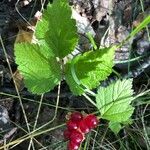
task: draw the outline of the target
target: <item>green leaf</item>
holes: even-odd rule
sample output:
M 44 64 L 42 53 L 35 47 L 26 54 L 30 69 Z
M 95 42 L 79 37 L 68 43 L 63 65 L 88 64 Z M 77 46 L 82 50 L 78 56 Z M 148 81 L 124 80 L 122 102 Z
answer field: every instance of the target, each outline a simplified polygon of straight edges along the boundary
M 120 133 L 119 132 L 122 128 L 121 124 L 117 122 L 109 122 L 109 128 L 116 134 Z
M 54 58 L 52 53 L 51 53 L 49 48 L 44 44 L 39 45 L 39 44 L 22 43 L 20 44 L 15 44 L 15 49 L 16 63 L 19 65 L 18 68 L 23 76 L 24 78 L 25 84 L 30 92 L 37 94 L 41 94 L 53 89 L 59 82 L 61 79 L 61 74 L 60 67 L 58 63 L 55 58 Z
M 114 54 L 115 50 L 116 47 L 114 45 L 114 47 L 96 50 L 97 51 L 91 51 L 87 52 L 82 55 L 79 55 L 77 56 L 72 60 L 67 63 L 65 69 L 65 78 L 71 90 L 75 95 L 79 95 L 83 94 L 86 90 L 86 89 L 90 89 L 94 88 L 98 86 L 100 81 L 104 80 L 109 76 L 112 71 Z
M 132 83 L 132 79 L 124 79 L 123 81 L 119 80 L 115 83 L 112 84 L 105 88 L 106 87 L 100 87 L 96 96 L 96 99 L 97 107 L 99 110 L 103 119 L 106 119 L 110 121 L 117 122 L 122 122 L 127 121 L 132 114 L 134 110 L 134 109 L 130 104 L 133 99 L 132 94 L 133 96 Z
M 130 118 L 124 122 L 121 123 L 124 125 L 124 126 L 133 124 L 133 122 L 134 120 Z
M 67 0 L 55 0 L 54 3 L 48 6 L 47 11 L 45 14 L 44 18 L 48 21 L 48 30 L 45 35 L 47 43 L 49 44 L 49 46 L 54 52 L 56 56 L 57 57 L 62 58 L 64 57 L 73 51 L 78 41 L 77 30 L 76 23 L 74 19 L 71 19 L 72 12 Z M 47 29 L 47 24 L 45 21 L 46 27 Z
M 41 20 L 37 22 L 35 30 L 35 34 L 37 39 L 44 39 L 47 31 L 48 31 L 49 19 L 49 10 L 51 9 L 51 5 L 49 3 L 47 6 L 47 9 L 45 9 L 42 15 L 42 19 Z

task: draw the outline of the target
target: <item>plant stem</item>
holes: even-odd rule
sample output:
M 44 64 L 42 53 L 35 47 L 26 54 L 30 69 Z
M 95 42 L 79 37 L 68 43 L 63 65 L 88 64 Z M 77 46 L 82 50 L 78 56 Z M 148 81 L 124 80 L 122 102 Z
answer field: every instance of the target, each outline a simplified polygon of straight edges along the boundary
M 89 102 L 95 106 L 96 106 L 96 103 L 88 96 L 84 93 L 83 95 Z

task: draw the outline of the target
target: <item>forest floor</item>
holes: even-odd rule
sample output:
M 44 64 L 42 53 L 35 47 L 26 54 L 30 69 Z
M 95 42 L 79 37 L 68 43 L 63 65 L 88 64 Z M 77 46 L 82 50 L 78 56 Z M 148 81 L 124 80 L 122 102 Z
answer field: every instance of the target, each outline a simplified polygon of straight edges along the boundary
M 13 144 L 4 149 L 28 150 L 32 149 L 39 150 L 66 150 L 66 142 L 63 138 L 63 133 L 66 114 L 73 111 L 83 111 L 87 113 L 93 112 L 96 109 L 87 101 L 85 97 L 72 95 L 65 81 L 61 83 L 59 99 L 59 104 L 57 104 L 58 92 L 57 86 L 54 90 L 45 94 L 43 98 L 42 104 L 38 118 L 37 127 L 40 127 L 46 124 L 48 124 L 40 130 L 41 134 L 34 137 L 26 136 L 27 132 L 26 125 L 19 98 L 20 96 L 31 130 L 36 119 L 41 97 L 30 93 L 24 85 L 22 76 L 19 73 L 15 62 L 14 51 L 14 44 L 19 35 L 22 31 L 29 33 L 25 36 L 32 34 L 32 30 L 29 27 L 28 22 L 34 23 L 36 18 L 35 14 L 39 11 L 41 11 L 43 6 L 46 8 L 48 1 L 24 0 L 0 0 L 0 84 L 0 114 L 7 119 L 7 124 L 0 120 L 0 128 L 1 132 L 0 141 L 0 150 L 5 145 L 12 142 Z M 107 47 L 113 44 L 119 43 L 129 35 L 132 29 L 136 27 L 142 22 L 144 17 L 150 15 L 150 0 L 70 0 L 69 2 L 75 12 L 75 17 L 80 37 L 78 48 L 83 52 L 90 50 L 91 45 L 88 39 L 85 35 L 88 31 L 92 34 L 97 45 L 103 47 Z M 123 129 L 116 136 L 108 127 L 108 123 L 102 120 L 99 128 L 88 137 L 87 145 L 90 144 L 84 150 L 149 150 L 150 148 L 150 105 L 149 94 L 144 97 L 144 98 L 134 102 L 135 109 L 134 114 L 132 117 L 133 121 L 131 125 L 129 125 Z M 137 94 L 149 89 L 150 85 L 150 42 L 149 40 L 150 26 L 148 27 L 149 32 L 145 29 L 141 31 L 131 40 L 115 52 L 115 60 L 116 64 L 114 68 L 120 75 L 123 78 L 133 78 L 133 87 L 135 94 Z M 101 86 L 106 85 L 116 80 L 115 74 L 111 74 L 108 80 L 104 81 Z M 13 80 L 15 79 L 19 93 L 16 89 Z M 4 54 L 6 49 L 7 56 Z M 135 61 L 130 61 L 132 59 Z

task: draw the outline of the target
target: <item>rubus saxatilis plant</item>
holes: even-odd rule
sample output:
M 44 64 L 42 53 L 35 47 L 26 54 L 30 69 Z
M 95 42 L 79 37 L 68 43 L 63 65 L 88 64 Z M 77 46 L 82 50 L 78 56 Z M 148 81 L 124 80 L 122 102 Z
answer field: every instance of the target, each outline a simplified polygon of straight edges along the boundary
M 71 8 L 66 0 L 57 0 L 52 4 L 48 4 L 47 9 L 43 13 L 42 19 L 37 23 L 35 31 L 35 36 L 37 39 L 36 43 L 15 43 L 15 49 L 16 63 L 19 65 L 18 68 L 23 76 L 25 84 L 29 91 L 36 94 L 41 94 L 53 89 L 61 80 L 65 80 L 69 86 L 73 94 L 77 95 L 81 95 L 88 89 L 96 88 L 99 84 L 99 82 L 106 79 L 110 75 L 112 71 L 115 47 L 101 49 L 91 50 L 82 54 L 76 56 L 72 59 L 68 60 L 68 62 L 64 63 L 63 59 L 74 51 L 79 39 L 77 32 L 76 21 L 72 17 L 72 12 Z
M 129 39 L 133 37 L 150 22 L 150 15 L 135 29 L 131 33 L 121 44 L 101 49 L 97 48 L 76 56 L 65 63 L 64 58 L 73 52 L 78 42 L 78 37 L 76 23 L 74 19 L 72 19 L 72 13 L 71 8 L 66 0 L 55 0 L 52 4 L 48 4 L 47 9 L 43 13 L 42 19 L 37 23 L 35 32 L 36 42 L 32 43 L 25 42 L 23 43 L 15 43 L 15 59 L 21 74 L 23 75 L 25 84 L 29 91 L 35 94 L 42 94 L 51 90 L 63 80 L 66 80 L 67 84 L 69 85 L 70 89 L 74 95 L 81 95 L 89 91 L 94 88 L 98 87 L 100 82 L 104 80 L 111 74 L 114 64 L 113 62 L 115 50 L 119 47 Z M 134 109 L 131 105 L 131 102 L 134 100 L 132 86 L 132 79 L 125 79 L 123 80 L 119 80 L 115 83 L 112 84 L 107 87 L 100 87 L 95 95 L 96 99 L 95 105 L 100 112 L 101 118 L 106 119 L 110 121 L 109 126 L 112 130 L 116 133 L 121 129 L 124 124 L 128 123 Z M 89 131 L 84 127 L 83 127 L 84 133 Z M 83 125 L 81 122 L 81 127 Z M 76 127 L 73 125 L 74 129 Z

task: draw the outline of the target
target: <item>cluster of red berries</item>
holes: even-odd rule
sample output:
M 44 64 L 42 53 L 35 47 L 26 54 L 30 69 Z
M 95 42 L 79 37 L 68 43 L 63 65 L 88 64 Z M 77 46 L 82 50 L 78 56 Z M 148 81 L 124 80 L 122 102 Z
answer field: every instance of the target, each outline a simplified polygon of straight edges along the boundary
M 67 123 L 66 124 L 67 128 L 64 132 L 64 138 L 67 140 L 69 140 L 68 145 L 68 150 L 78 150 L 78 147 L 79 149 L 81 143 L 85 138 L 85 134 L 91 131 L 91 129 L 95 128 L 96 127 L 97 127 L 99 121 L 97 117 L 96 116 L 92 114 L 86 115 L 85 116 L 83 115 L 79 112 L 76 112 L 72 113 L 69 117 L 69 119 Z

